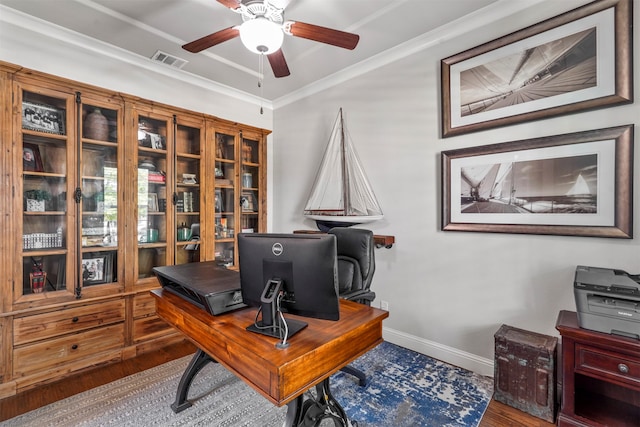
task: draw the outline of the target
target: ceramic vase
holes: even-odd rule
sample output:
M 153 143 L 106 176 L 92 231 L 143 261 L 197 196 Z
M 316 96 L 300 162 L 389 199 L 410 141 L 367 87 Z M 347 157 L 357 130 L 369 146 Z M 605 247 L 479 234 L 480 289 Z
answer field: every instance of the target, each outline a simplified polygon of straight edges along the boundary
M 107 141 L 109 132 L 107 119 L 101 112 L 99 108 L 95 108 L 94 111 L 87 115 L 84 122 L 83 132 L 83 136 L 86 138 L 104 141 Z

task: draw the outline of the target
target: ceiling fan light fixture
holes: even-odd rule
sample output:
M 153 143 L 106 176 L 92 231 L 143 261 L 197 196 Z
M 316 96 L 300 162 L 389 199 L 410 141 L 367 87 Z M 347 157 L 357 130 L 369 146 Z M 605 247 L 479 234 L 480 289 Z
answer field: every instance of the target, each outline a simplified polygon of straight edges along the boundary
M 257 18 L 245 21 L 239 28 L 240 36 L 242 42 L 246 48 L 255 53 L 263 54 L 267 55 L 278 51 L 282 45 L 284 37 L 284 33 L 279 25 L 263 17 L 257 17 Z

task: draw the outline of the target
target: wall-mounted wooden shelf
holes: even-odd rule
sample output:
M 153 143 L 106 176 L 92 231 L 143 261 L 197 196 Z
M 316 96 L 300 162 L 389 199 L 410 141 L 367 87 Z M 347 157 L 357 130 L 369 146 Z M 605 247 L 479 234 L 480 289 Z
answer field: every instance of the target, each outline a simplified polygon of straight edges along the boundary
M 395 242 L 395 236 L 385 235 L 374 235 L 374 241 L 377 248 L 391 248 Z M 295 230 L 293 234 L 320 234 L 324 232 L 318 230 Z

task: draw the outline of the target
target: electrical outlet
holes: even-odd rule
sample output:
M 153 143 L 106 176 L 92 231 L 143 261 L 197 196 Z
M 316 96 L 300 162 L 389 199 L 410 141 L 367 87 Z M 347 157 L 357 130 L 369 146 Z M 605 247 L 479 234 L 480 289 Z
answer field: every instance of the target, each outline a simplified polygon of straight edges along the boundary
M 382 300 L 380 304 L 380 307 L 382 310 L 389 311 L 389 305 L 388 301 Z

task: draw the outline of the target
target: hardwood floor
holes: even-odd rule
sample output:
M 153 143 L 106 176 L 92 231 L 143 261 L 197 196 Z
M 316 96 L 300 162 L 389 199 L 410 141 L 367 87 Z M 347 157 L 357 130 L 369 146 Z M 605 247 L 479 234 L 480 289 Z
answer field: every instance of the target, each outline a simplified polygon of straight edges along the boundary
M 183 343 L 170 346 L 160 350 L 76 375 L 63 380 L 28 391 L 15 396 L 0 400 L 0 422 L 45 405 L 81 392 L 116 380 L 121 378 L 195 352 L 195 347 L 189 343 Z M 492 400 L 481 422 L 479 427 L 550 427 L 554 425 L 498 402 Z

